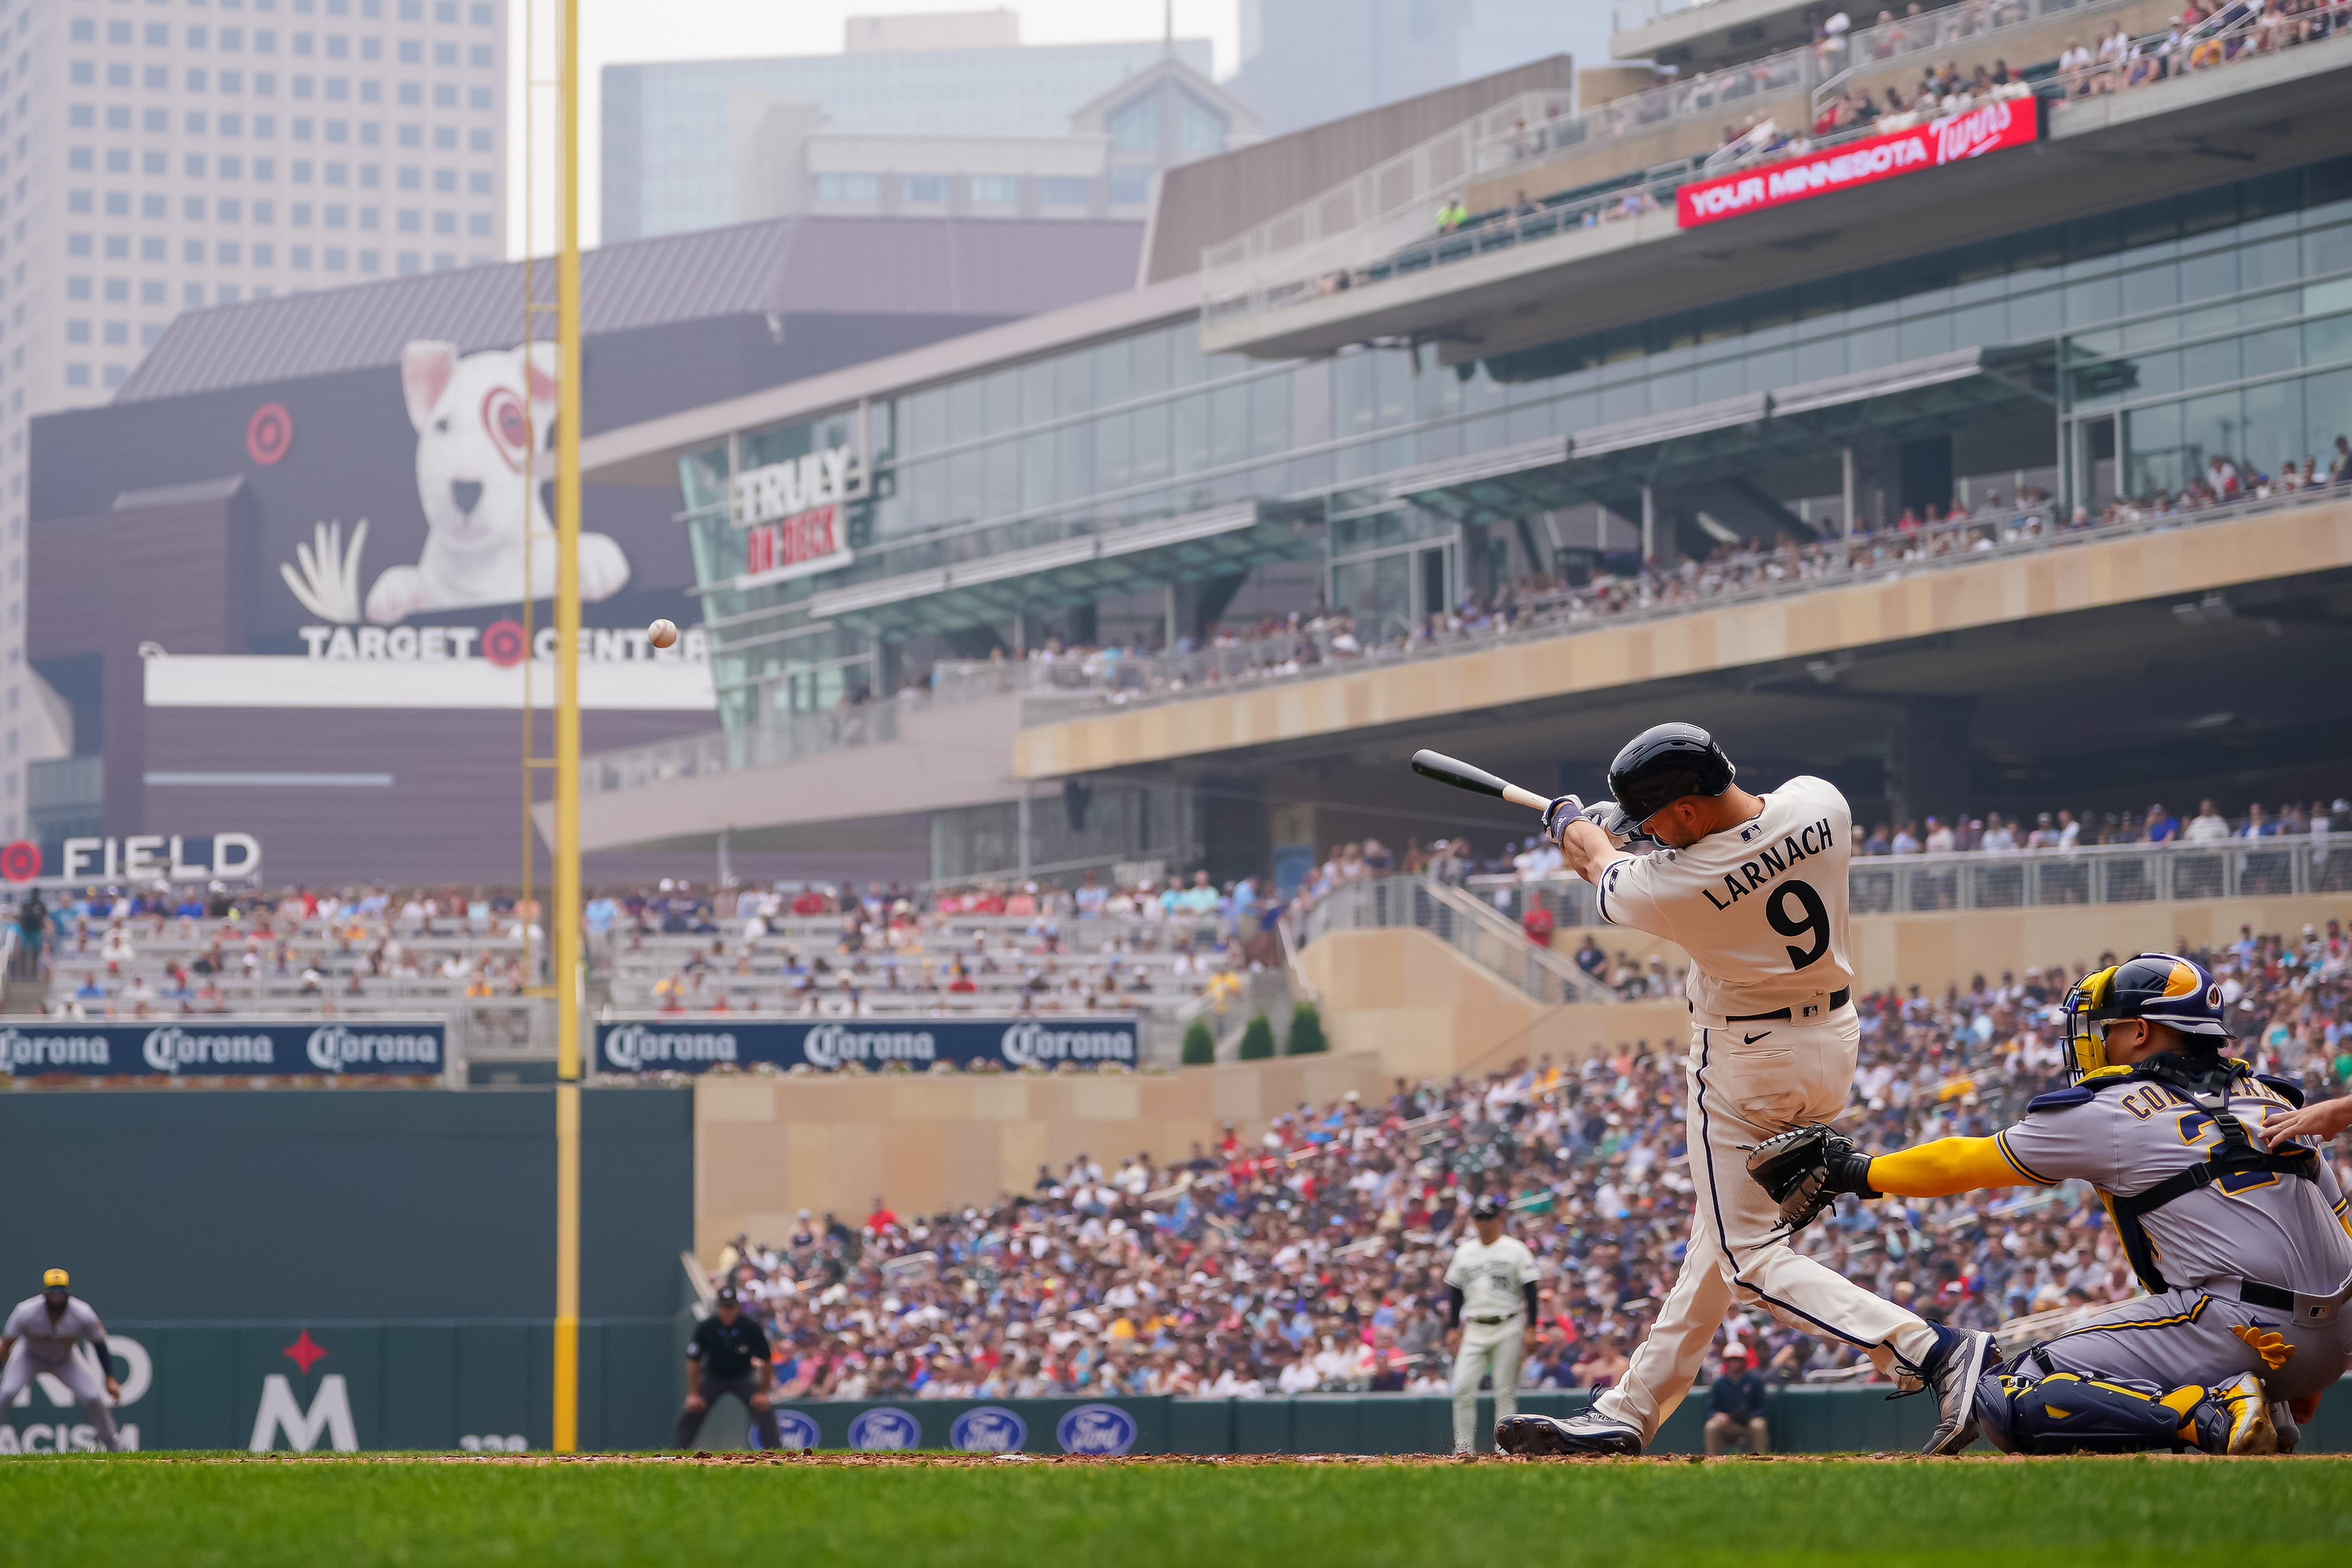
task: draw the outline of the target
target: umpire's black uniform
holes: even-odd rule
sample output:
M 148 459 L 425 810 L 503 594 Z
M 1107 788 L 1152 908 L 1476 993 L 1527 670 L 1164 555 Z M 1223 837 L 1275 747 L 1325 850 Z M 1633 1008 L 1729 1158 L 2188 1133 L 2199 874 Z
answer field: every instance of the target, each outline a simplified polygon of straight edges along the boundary
M 762 1391 L 763 1379 L 754 1377 L 753 1363 L 772 1364 L 768 1339 L 759 1323 L 740 1310 L 733 1289 L 719 1290 L 716 1311 L 698 1324 L 687 1349 L 689 1369 L 689 1400 L 678 1415 L 674 1433 L 674 1447 L 691 1447 L 709 1411 L 722 1395 L 731 1394 L 743 1400 L 763 1447 L 772 1452 L 783 1447 L 773 1410 L 753 1403 L 753 1395 Z M 697 1394 L 705 1403 L 698 1410 L 692 1402 Z

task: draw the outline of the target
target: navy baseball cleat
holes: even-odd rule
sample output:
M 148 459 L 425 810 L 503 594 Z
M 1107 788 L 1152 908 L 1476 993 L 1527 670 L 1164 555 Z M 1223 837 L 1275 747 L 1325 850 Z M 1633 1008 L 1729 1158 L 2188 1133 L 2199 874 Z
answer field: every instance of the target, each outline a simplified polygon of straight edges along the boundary
M 1640 1456 L 1643 1444 L 1638 1430 L 1601 1416 L 1589 1410 L 1564 1420 L 1541 1415 L 1517 1415 L 1497 1422 L 1494 1434 L 1498 1451 L 1521 1457 L 1569 1457 L 1591 1455 Z
M 2209 1401 L 2217 1419 L 2199 1423 L 2200 1447 L 2231 1455 L 2265 1455 L 2292 1450 L 2274 1421 L 2263 1385 L 2252 1373 L 2246 1373 L 2209 1391 Z
M 1979 1429 L 1975 1408 L 1979 1383 L 1990 1351 L 1995 1345 L 1991 1335 L 1980 1332 L 1963 1332 L 1935 1324 L 1938 1345 L 1920 1371 L 1924 1384 L 1937 1395 L 1942 1415 L 1936 1431 L 1921 1451 L 1929 1457 L 1958 1454 L 1977 1437 Z

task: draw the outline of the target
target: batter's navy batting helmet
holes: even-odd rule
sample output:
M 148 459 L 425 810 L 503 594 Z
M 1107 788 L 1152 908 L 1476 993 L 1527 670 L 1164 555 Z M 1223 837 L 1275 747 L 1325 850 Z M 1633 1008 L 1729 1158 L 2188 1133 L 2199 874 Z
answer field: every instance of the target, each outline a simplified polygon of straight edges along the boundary
M 2193 1048 L 2218 1050 L 2218 1040 L 2231 1038 L 2221 988 L 2210 972 L 2192 960 L 2168 952 L 2140 953 L 2126 963 L 2085 976 L 2070 991 L 2065 1006 L 2072 1077 L 2079 1078 L 2106 1066 L 2104 1037 L 2105 1024 L 2136 1018 L 2168 1026 L 2195 1042 Z
M 1479 1195 L 1475 1202 L 1472 1210 L 1473 1219 L 1487 1219 L 1503 1217 L 1504 1205 L 1498 1197 L 1491 1194 Z
M 1651 727 L 1625 744 L 1610 766 L 1608 781 L 1612 793 L 1636 823 L 1645 822 L 1676 799 L 1690 795 L 1718 796 L 1730 787 L 1737 772 L 1725 752 L 1704 729 L 1688 723 L 1670 722 Z

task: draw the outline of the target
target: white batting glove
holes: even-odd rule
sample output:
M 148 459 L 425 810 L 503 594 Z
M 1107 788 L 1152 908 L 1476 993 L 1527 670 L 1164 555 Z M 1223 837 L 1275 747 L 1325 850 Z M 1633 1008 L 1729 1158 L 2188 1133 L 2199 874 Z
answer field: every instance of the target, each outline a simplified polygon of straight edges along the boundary
M 1606 834 L 1613 848 L 1623 848 L 1628 843 L 1644 837 L 1638 826 L 1621 805 L 1612 800 L 1597 802 L 1583 809 L 1580 815 Z

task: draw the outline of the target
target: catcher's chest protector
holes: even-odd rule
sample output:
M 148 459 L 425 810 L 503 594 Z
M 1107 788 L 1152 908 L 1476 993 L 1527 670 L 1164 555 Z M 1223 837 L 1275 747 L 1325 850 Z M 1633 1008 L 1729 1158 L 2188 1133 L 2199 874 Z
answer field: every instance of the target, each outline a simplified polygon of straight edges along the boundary
M 2238 1077 L 2226 1079 L 2215 1102 L 2210 1104 L 2194 1085 L 2158 1058 L 2125 1070 L 2095 1074 L 2073 1088 L 2036 1098 L 2028 1110 L 2057 1110 L 2085 1103 L 2108 1089 L 2135 1089 L 2158 1083 L 2186 1112 L 2200 1113 L 2219 1139 L 2208 1157 L 2136 1194 L 2126 1195 L 2100 1191 L 2135 1276 L 2151 1295 L 2172 1289 L 2159 1268 L 2143 1216 L 2191 1193 L 2211 1185 L 2227 1194 L 2268 1184 L 2284 1175 L 2316 1182 L 2316 1161 L 2312 1150 L 2298 1147 L 2284 1154 L 2269 1152 L 2254 1144 L 2238 1116 L 2227 1109 L 2231 1087 Z M 2299 1105 L 2301 1091 L 2283 1080 L 2262 1079 Z

